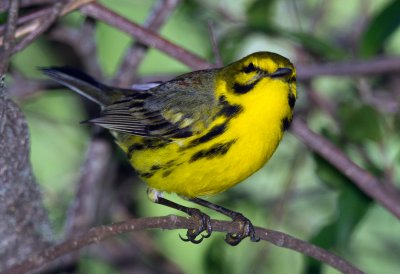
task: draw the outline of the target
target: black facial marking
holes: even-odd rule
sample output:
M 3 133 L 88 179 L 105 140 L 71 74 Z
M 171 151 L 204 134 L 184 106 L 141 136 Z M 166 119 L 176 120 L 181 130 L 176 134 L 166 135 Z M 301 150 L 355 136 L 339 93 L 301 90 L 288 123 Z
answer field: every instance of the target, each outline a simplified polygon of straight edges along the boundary
M 248 73 L 256 71 L 257 69 L 252 62 L 250 63 L 245 68 L 244 66 L 243 72 Z
M 227 101 L 225 95 L 224 97 L 223 95 L 219 97 L 219 104 L 223 105 L 222 106 L 222 108 L 218 114 L 218 116 L 224 116 L 230 119 L 236 116 L 243 111 L 243 107 L 239 105 L 231 104 Z
M 235 140 L 231 140 L 231 141 L 224 143 L 219 143 L 215 144 L 211 147 L 208 149 L 201 150 L 192 155 L 192 156 L 189 161 L 189 162 L 193 162 L 203 158 L 210 159 L 221 156 L 225 155 L 229 150 L 232 145 L 237 141 Z
M 233 89 L 234 93 L 239 94 L 244 94 L 248 92 L 253 89 L 256 84 L 257 84 L 259 80 L 257 80 L 250 84 L 243 84 L 235 83 L 233 87 Z
M 296 98 L 293 93 L 289 93 L 288 98 L 288 103 L 291 109 L 293 109 L 295 105 L 296 99 Z
M 281 123 L 281 127 L 283 131 L 289 130 L 287 129 L 289 128 L 292 121 L 292 119 L 287 117 L 286 117 L 282 119 Z

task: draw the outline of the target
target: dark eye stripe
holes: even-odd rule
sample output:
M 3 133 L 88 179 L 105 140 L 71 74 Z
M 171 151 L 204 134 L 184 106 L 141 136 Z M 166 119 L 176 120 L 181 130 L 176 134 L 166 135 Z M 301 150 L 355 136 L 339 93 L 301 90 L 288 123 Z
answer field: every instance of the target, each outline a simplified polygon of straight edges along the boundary
M 243 84 L 235 83 L 233 87 L 233 89 L 234 93 L 239 94 L 244 94 L 252 90 L 257 83 L 258 83 L 260 79 L 257 80 L 250 84 Z
M 253 63 L 249 63 L 249 66 L 248 64 L 245 68 L 244 66 L 243 72 L 248 73 L 252 72 L 257 71 L 257 69 L 254 65 Z

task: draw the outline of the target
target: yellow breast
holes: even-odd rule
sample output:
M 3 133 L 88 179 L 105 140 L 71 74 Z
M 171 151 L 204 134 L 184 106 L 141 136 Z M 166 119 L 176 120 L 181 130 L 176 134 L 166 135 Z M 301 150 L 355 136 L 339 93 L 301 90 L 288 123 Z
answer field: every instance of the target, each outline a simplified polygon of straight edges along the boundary
M 251 175 L 265 164 L 275 151 L 282 137 L 285 128 L 292 119 L 292 111 L 289 105 L 289 97 L 296 93 L 285 82 L 268 79 L 264 79 L 257 84 L 256 88 L 264 92 L 254 92 L 251 96 L 241 97 L 230 96 L 226 83 L 222 81 L 216 83 L 217 92 L 231 104 L 241 107 L 232 117 L 219 116 L 204 133 L 187 138 L 170 140 L 154 138 L 146 138 L 122 134 L 117 137 L 119 144 L 128 155 L 131 163 L 141 177 L 150 187 L 161 191 L 172 192 L 188 197 L 211 195 L 221 192 L 235 185 Z

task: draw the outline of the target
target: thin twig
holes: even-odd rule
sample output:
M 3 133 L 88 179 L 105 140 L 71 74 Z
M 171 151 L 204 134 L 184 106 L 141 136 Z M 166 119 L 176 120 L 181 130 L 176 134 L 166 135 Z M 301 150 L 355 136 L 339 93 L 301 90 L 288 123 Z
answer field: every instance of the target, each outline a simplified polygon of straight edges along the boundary
M 39 21 L 37 27 L 32 31 L 25 37 L 14 47 L 13 52 L 14 54 L 22 50 L 30 44 L 48 28 L 56 19 L 60 13 L 63 7 L 64 3 L 60 2 L 59 2 L 52 7 L 52 13 L 47 17 Z
M 12 0 L 10 1 L 0 1 L 0 12 L 4 11 L 8 9 L 9 9 L 9 2 L 21 2 L 18 4 L 22 7 L 28 7 L 40 5 L 49 4 L 53 4 L 60 0 L 20 0 L 18 1 Z
M 396 217 L 400 219 L 400 197 L 399 193 L 391 193 L 387 191 L 379 180 L 367 171 L 361 168 L 348 158 L 344 153 L 325 138 L 311 131 L 304 122 L 299 119 L 294 119 L 291 128 L 293 133 L 309 147 L 309 148 L 317 153 L 329 162 L 350 179 L 365 193 L 383 206 Z
M 316 77 L 326 75 L 330 75 L 341 76 L 346 75 L 350 76 L 359 75 L 371 75 L 389 73 L 396 73 L 400 72 L 400 57 L 376 57 L 375 59 L 363 60 L 356 60 L 344 62 L 338 62 L 325 64 L 309 65 L 297 65 L 297 78 L 300 80 L 307 80 Z
M 191 68 L 196 69 L 202 69 L 211 68 L 210 63 L 182 48 L 172 43 L 152 32 L 110 10 L 99 3 L 92 3 L 81 8 L 81 11 L 85 14 L 104 22 L 118 29 L 127 33 L 135 38 L 142 43 L 160 50 L 185 64 Z
M 105 181 L 113 181 L 108 179 L 114 175 L 113 168 L 113 164 L 111 161 L 111 145 L 103 139 L 95 137 L 91 142 L 88 148 L 83 166 L 81 170 L 81 175 L 77 184 L 77 189 L 68 212 L 65 228 L 65 234 L 64 238 L 67 239 L 79 234 L 79 231 L 84 231 L 96 224 L 96 217 L 98 217 L 98 204 L 101 199 L 101 194 Z M 62 259 L 62 265 L 68 265 L 79 260 L 79 252 L 72 252 Z
M 43 25 L 43 21 L 45 24 L 50 23 L 49 25 L 44 25 L 47 27 L 51 25 L 51 18 L 55 12 L 56 5 L 61 4 L 66 1 L 58 1 L 54 6 L 40 10 L 31 14 L 25 16 L 21 18 L 18 22 L 18 24 L 27 23 L 17 28 L 15 34 L 15 38 L 20 38 L 26 35 L 31 35 L 34 31 L 34 33 L 38 32 L 40 34 L 47 29 Z M 58 16 L 63 16 L 83 6 L 96 0 L 75 0 L 64 4 L 64 5 L 60 12 L 58 12 Z M 0 45 L 2 45 L 4 40 L 0 36 Z M 1 27 L 0 31 L 2 31 Z
M 212 48 L 216 66 L 218 67 L 222 67 L 223 65 L 223 64 L 217 41 L 216 35 L 214 29 L 214 25 L 212 21 L 210 19 L 208 22 L 208 26 L 210 37 Z
M 76 234 L 80 231 L 84 231 L 94 225 L 97 211 L 97 205 L 102 187 L 102 182 L 109 179 L 111 167 L 112 166 L 111 159 L 112 150 L 109 143 L 99 138 L 94 138 L 89 145 L 88 149 L 77 186 L 78 186 L 73 202 L 71 205 L 66 223 L 65 232 L 65 238 L 69 238 Z
M 130 86 L 134 82 L 137 69 L 139 65 L 143 59 L 149 47 L 139 42 L 134 42 L 125 54 L 121 65 L 113 81 L 115 85 L 122 86 Z M 158 0 L 151 11 L 149 16 L 143 26 L 152 31 L 157 32 L 169 17 L 179 2 L 179 0 Z
M 113 236 L 124 233 L 147 229 L 192 229 L 196 227 L 196 223 L 190 218 L 180 217 L 173 215 L 162 217 L 155 217 L 134 219 L 124 222 L 101 226 L 93 228 L 86 233 L 78 237 L 66 241 L 62 243 L 47 249 L 8 269 L 2 274 L 22 274 L 32 270 L 52 261 L 59 257 L 93 243 L 97 243 Z M 334 268 L 344 273 L 355 274 L 364 273 L 345 260 L 338 256 L 323 249 L 293 237 L 281 232 L 260 228 L 256 228 L 256 233 L 262 240 L 267 241 L 277 246 L 294 250 L 328 264 Z M 238 231 L 239 225 L 234 222 L 211 220 L 213 229 L 215 231 L 221 232 L 234 233 Z
M 46 16 L 51 13 L 51 7 L 47 7 L 49 8 L 43 8 L 25 15 L 18 18 L 17 25 L 21 25 L 33 20 L 37 19 L 41 17 Z M 5 27 L 6 26 L 2 25 L 0 27 L 0 34 L 2 34 L 5 29 Z M 17 33 L 15 36 L 18 37 L 19 37 Z M 18 2 L 17 0 L 16 2 Z
M 0 75 L 4 75 L 7 71 L 8 67 L 9 59 L 11 57 L 15 39 L 16 23 L 17 25 L 18 16 L 18 12 L 19 2 L 17 1 L 11 1 L 9 10 L 7 22 L 5 35 L 4 36 L 4 40 L 5 40 L 0 50 Z
M 66 44 L 71 47 L 78 57 L 78 58 L 82 63 L 85 71 L 94 77 L 99 79 L 103 79 L 103 73 L 101 68 L 98 62 L 97 53 L 97 47 L 95 39 L 95 22 L 92 21 L 91 18 L 87 18 L 83 24 L 79 29 L 62 26 L 58 26 L 51 31 L 49 35 L 52 39 Z

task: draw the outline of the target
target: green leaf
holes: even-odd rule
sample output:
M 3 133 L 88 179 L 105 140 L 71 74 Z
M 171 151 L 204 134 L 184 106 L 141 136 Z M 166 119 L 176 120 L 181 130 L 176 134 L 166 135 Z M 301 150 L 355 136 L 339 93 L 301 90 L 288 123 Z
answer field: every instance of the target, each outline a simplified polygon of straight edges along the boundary
M 219 46 L 222 59 L 224 64 L 227 64 L 235 60 L 235 59 L 238 49 L 242 43 L 247 37 L 248 35 L 252 34 L 251 30 L 250 30 L 246 27 L 240 27 L 228 32 L 222 37 L 221 38 L 219 42 Z
M 1 12 L 0 15 L 0 24 L 5 24 L 7 20 L 7 14 L 5 12 Z
M 254 1 L 252 5 L 248 8 L 247 13 L 248 25 L 252 27 L 265 29 L 267 27 L 273 25 L 273 20 L 270 20 L 274 18 L 274 13 L 276 10 L 274 7 L 275 1 L 269 0 L 270 1 L 260 0 L 256 0 L 258 1 Z
M 325 41 L 317 37 L 306 33 L 300 32 L 286 32 L 282 31 L 281 33 L 285 36 L 289 37 L 298 42 L 305 48 L 310 52 L 318 56 L 324 57 L 327 59 L 333 60 L 342 59 L 346 57 L 347 53 L 338 47 L 335 47 L 331 41 Z
M 400 25 L 400 0 L 394 0 L 385 7 L 377 14 L 372 19 L 369 25 L 363 34 L 359 48 L 359 52 L 362 57 L 369 57 L 379 52 L 382 48 L 385 43 L 388 39 L 395 31 Z
M 213 274 L 222 273 L 232 273 L 234 272 L 230 264 L 227 264 L 224 252 L 222 252 L 225 248 L 221 245 L 225 243 L 219 239 L 217 240 L 212 240 L 209 244 L 207 250 L 203 259 L 204 260 L 203 264 L 205 268 L 205 273 Z
M 346 188 L 346 183 L 348 179 L 328 162 L 318 155 L 314 154 L 314 159 L 316 163 L 315 170 L 315 172 L 319 179 L 329 187 L 336 190 L 343 191 L 345 186 Z
M 340 115 L 342 122 L 343 134 L 349 139 L 356 142 L 361 142 L 367 140 L 377 141 L 382 138 L 381 117 L 380 113 L 373 108 L 367 105 L 363 105 L 359 107 L 350 106 L 346 106 L 341 110 Z
M 339 191 L 336 214 L 334 219 L 320 230 L 310 241 L 314 244 L 328 250 L 337 249 L 342 251 L 346 251 L 348 244 L 351 240 L 351 236 L 356 227 L 368 212 L 369 206 L 372 202 L 372 199 L 367 196 L 360 190 L 346 177 L 334 167 L 318 155 L 314 155 L 317 169 L 317 174 L 321 180 L 321 181 L 330 186 L 334 186 Z M 321 262 L 308 258 L 305 263 L 304 273 L 322 273 L 322 266 Z

